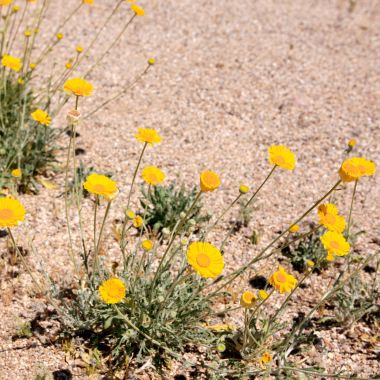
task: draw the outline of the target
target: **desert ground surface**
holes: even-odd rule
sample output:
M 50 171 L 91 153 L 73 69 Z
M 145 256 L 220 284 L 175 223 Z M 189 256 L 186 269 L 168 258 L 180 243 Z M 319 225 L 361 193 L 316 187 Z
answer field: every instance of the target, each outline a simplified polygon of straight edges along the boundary
M 198 185 L 201 170 L 211 169 L 220 174 L 222 185 L 217 191 L 202 198 L 207 210 L 216 214 L 235 197 L 240 183 L 256 188 L 270 171 L 266 149 L 273 144 L 285 144 L 295 152 L 298 162 L 294 172 L 278 171 L 265 186 L 255 205 L 255 216 L 248 227 L 232 238 L 226 248 L 227 271 L 232 269 L 252 256 L 256 249 L 247 239 L 253 229 L 259 232 L 262 245 L 288 225 L 333 185 L 349 139 L 357 139 L 356 154 L 380 163 L 380 1 L 316 0 L 242 0 L 238 2 L 219 0 L 170 0 L 162 1 L 141 1 L 147 15 L 136 20 L 102 65 L 89 78 L 94 86 L 94 96 L 83 100 L 81 111 L 86 114 L 143 70 L 149 57 L 155 57 L 157 62 L 138 84 L 124 96 L 80 124 L 77 145 L 85 151 L 77 158 L 103 172 L 110 172 L 118 182 L 121 191 L 109 220 L 119 219 L 141 147 L 133 137 L 138 127 L 157 128 L 164 139 L 161 144 L 148 150 L 144 158 L 144 165 L 157 165 L 165 171 L 168 183 L 175 180 L 188 186 Z M 33 379 L 41 368 L 62 376 L 70 372 L 74 379 L 103 378 L 102 374 L 86 375 L 80 361 L 69 357 L 61 349 L 42 336 L 35 336 L 29 339 L 12 339 L 21 323 L 33 319 L 44 307 L 46 301 L 35 293 L 27 273 L 6 263 L 1 278 L 0 380 Z M 14 231 L 19 244 L 25 248 L 32 241 L 39 253 L 29 253 L 27 258 L 36 272 L 40 270 L 42 261 L 54 280 L 70 282 L 70 273 L 62 193 L 64 173 L 51 171 L 46 178 L 60 186 L 54 190 L 42 188 L 38 195 L 23 195 L 21 199 L 28 212 L 26 222 Z M 342 334 L 335 328 L 319 332 L 323 347 L 314 350 L 308 364 L 322 363 L 330 373 L 340 369 L 366 377 L 380 374 L 379 349 L 369 349 L 365 337 L 380 334 L 360 323 L 348 334 Z M 379 250 L 380 215 L 379 210 L 380 191 L 378 175 L 360 181 L 353 214 L 354 228 L 365 231 L 358 240 L 354 251 L 364 256 Z M 90 10 L 82 11 L 73 27 L 64 31 L 67 38 L 55 57 L 63 61 L 68 58 L 67 49 L 86 42 L 102 21 L 114 1 L 95 1 Z M 51 5 L 48 19 L 40 30 L 43 37 L 77 2 L 60 0 Z M 332 274 L 327 273 L 320 277 L 312 277 L 298 301 L 308 307 Z M 347 217 L 352 193 L 351 184 L 337 193 L 340 211 Z M 120 29 L 125 15 L 121 11 L 104 36 L 104 43 Z M 217 243 L 228 227 L 228 218 L 209 238 Z M 274 260 L 265 267 L 256 268 L 257 272 L 267 276 L 278 262 Z M 111 256 L 116 244 L 110 237 L 104 244 Z M 63 128 L 65 109 L 52 127 Z M 249 289 L 248 279 L 242 278 L 235 288 Z M 183 373 L 180 366 L 175 366 L 167 378 Z M 151 378 L 149 374 L 138 373 L 129 378 Z M 59 140 L 63 148 L 69 143 L 66 135 Z M 5 262 L 6 239 L 0 240 Z M 83 212 L 92 213 L 88 199 Z M 64 167 L 63 153 L 57 165 Z M 305 221 L 317 219 L 314 212 Z

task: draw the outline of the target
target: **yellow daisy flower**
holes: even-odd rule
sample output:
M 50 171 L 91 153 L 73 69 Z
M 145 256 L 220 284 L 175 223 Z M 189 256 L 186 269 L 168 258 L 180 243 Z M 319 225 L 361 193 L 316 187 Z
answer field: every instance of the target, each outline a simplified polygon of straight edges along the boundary
M 92 94 L 93 88 L 92 84 L 80 78 L 74 78 L 66 81 L 64 85 L 64 90 L 69 93 L 73 94 L 77 96 L 91 96 Z
M 0 198 L 0 227 L 2 228 L 6 227 L 11 228 L 16 226 L 23 221 L 24 221 L 26 212 L 22 204 L 18 200 L 11 198 Z
M 132 4 L 130 7 L 130 8 L 137 16 L 141 16 L 140 17 L 145 15 L 145 13 L 144 9 L 143 9 L 137 5 L 136 4 Z
M 260 359 L 260 364 L 261 368 L 265 368 L 265 365 L 271 362 L 272 362 L 273 358 L 271 354 L 268 352 L 264 352 Z
M 153 58 L 149 58 L 148 60 L 148 64 L 152 66 L 156 63 L 156 60 Z
M 220 181 L 219 176 L 214 172 L 208 170 L 201 172 L 200 179 L 200 185 L 202 192 L 211 192 L 218 188 L 219 187 L 221 182 Z
M 190 244 L 187 253 L 187 261 L 199 275 L 205 278 L 214 278 L 220 275 L 224 268 L 224 260 L 222 255 L 220 251 L 215 247 L 209 243 L 205 242 L 194 242 Z
M 126 287 L 123 281 L 117 278 L 112 278 L 105 281 L 99 286 L 99 293 L 100 297 L 105 303 L 110 304 L 114 304 L 118 303 L 122 301 L 126 294 Z
M 357 140 L 355 139 L 350 139 L 348 142 L 348 146 L 352 148 L 357 145 Z
M 64 38 L 64 34 L 62 33 L 57 33 L 56 36 L 57 40 L 62 40 Z
M 11 175 L 16 178 L 20 178 L 22 175 L 22 170 L 18 168 L 15 168 L 17 169 L 14 169 L 11 171 Z
M 83 3 L 86 4 L 93 4 L 94 0 L 83 0 Z
M 281 293 L 291 292 L 290 291 L 296 287 L 297 281 L 295 277 L 287 273 L 283 267 L 279 265 L 279 267 L 278 271 L 277 271 L 271 275 L 268 282 L 277 290 Z
M 325 234 L 320 237 L 320 239 L 324 247 L 328 252 L 331 257 L 331 254 L 335 254 L 337 256 L 344 256 L 348 254 L 350 250 L 350 245 L 342 234 L 334 231 L 327 231 Z
M 143 220 L 141 216 L 136 216 L 135 218 L 134 216 L 132 223 L 135 228 L 140 228 L 143 224 Z
M 164 181 L 165 177 L 165 174 L 158 168 L 154 166 L 151 166 L 144 168 L 142 172 L 142 177 L 147 184 L 152 185 L 156 185 Z
M 108 200 L 113 200 L 118 193 L 117 183 L 109 178 L 103 175 L 95 174 L 97 173 L 93 173 L 87 176 L 85 183 L 84 181 L 83 187 L 89 192 L 93 194 L 101 196 Z
M 2 59 L 2 66 L 6 67 L 16 72 L 20 71 L 21 67 L 22 69 L 22 64 L 20 59 L 9 55 L 5 54 Z
M 51 122 L 51 118 L 48 113 L 40 109 L 38 109 L 32 113 L 31 116 L 33 119 L 34 120 L 42 125 L 49 126 Z
M 318 216 L 320 217 L 327 214 L 338 215 L 338 209 L 336 205 L 329 203 L 327 204 L 322 204 L 318 206 Z
M 145 143 L 152 144 L 161 142 L 161 137 L 155 129 L 145 128 L 138 128 L 138 133 L 134 135 L 137 139 Z
M 10 4 L 14 1 L 12 0 L 0 0 L 0 6 L 5 6 Z
M 319 224 L 320 224 L 324 227 L 330 231 L 335 231 L 340 233 L 344 231 L 346 225 L 345 218 L 342 216 L 332 213 L 319 213 Z
M 257 299 L 257 296 L 253 293 L 249 291 L 245 291 L 241 296 L 240 301 L 240 305 L 244 308 L 252 308 L 254 305 Z
M 150 251 L 153 247 L 154 244 L 153 243 L 151 240 L 144 240 L 141 244 L 142 248 L 146 251 Z
M 355 181 L 359 179 L 363 176 L 371 176 L 375 173 L 376 169 L 375 163 L 371 161 L 364 158 L 354 157 L 344 161 L 341 166 L 339 173 L 340 177 L 343 182 L 350 182 Z
M 269 148 L 268 147 L 269 155 L 269 162 L 272 164 L 288 170 L 293 170 L 294 168 L 296 163 L 296 159 L 295 155 L 290 149 L 283 145 L 274 145 Z

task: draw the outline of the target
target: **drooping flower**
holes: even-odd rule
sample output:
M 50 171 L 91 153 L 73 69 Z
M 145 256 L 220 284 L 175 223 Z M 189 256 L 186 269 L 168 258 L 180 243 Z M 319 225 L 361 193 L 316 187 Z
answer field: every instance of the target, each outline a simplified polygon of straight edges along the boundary
M 239 187 L 239 191 L 241 194 L 245 194 L 249 192 L 250 189 L 249 186 L 245 185 L 246 184 L 241 184 Z
M 371 161 L 364 158 L 356 157 L 348 159 L 343 162 L 340 169 L 339 168 L 339 173 L 340 177 L 343 182 L 350 182 L 355 181 L 359 179 L 363 176 L 371 176 L 375 173 L 376 169 L 375 163 Z
M 134 217 L 132 223 L 135 228 L 139 228 L 143 225 L 143 221 L 142 217 L 138 215 L 139 216 Z
M 24 221 L 26 212 L 22 204 L 18 200 L 11 198 L 0 198 L 0 227 L 2 228 L 6 227 L 11 228 L 16 226 L 23 221 Z
M 20 178 L 22 175 L 22 170 L 19 168 L 15 168 L 17 169 L 13 169 L 11 172 L 11 175 L 16 178 Z
M 126 295 L 126 287 L 123 281 L 117 278 L 112 278 L 105 281 L 99 286 L 99 293 L 100 297 L 105 303 L 109 304 L 113 304 L 120 303 Z
M 350 245 L 342 234 L 334 231 L 327 231 L 325 234 L 320 237 L 320 239 L 324 247 L 328 252 L 329 255 L 335 254 L 337 256 L 344 256 L 348 254 L 350 250 Z
M 5 54 L 2 59 L 2 66 L 6 67 L 16 72 L 20 71 L 20 70 L 22 67 L 22 63 L 20 59 L 9 55 Z
M 357 145 L 357 140 L 355 139 L 350 139 L 348 142 L 348 146 L 352 148 Z
M 293 170 L 295 166 L 296 162 L 296 159 L 295 155 L 290 149 L 283 145 L 274 145 L 269 148 L 268 147 L 269 155 L 269 162 L 272 164 L 288 170 Z
M 142 248 L 146 251 L 150 251 L 153 247 L 154 244 L 153 243 L 151 240 L 144 240 L 141 244 Z
M 219 187 L 221 182 L 220 181 L 219 177 L 216 173 L 212 171 L 206 170 L 201 173 L 200 178 L 200 185 L 202 192 L 211 192 L 218 188 Z
M 152 185 L 156 185 L 164 181 L 165 177 L 165 174 L 158 168 L 154 166 L 151 166 L 144 168 L 142 172 L 142 177 L 147 184 Z
M 91 96 L 92 94 L 93 88 L 92 84 L 80 78 L 73 78 L 68 80 L 67 80 L 64 85 L 64 90 L 69 93 L 78 96 Z
M 130 8 L 137 16 L 141 16 L 140 17 L 145 15 L 145 13 L 144 9 L 143 9 L 136 4 L 132 4 L 130 7 Z
M 257 299 L 257 296 L 253 293 L 249 291 L 245 291 L 241 296 L 240 301 L 240 305 L 244 308 L 251 308 L 254 306 Z
M 51 118 L 48 113 L 40 109 L 38 109 L 31 114 L 31 115 L 33 119 L 34 120 L 40 124 L 42 125 L 49 126 L 51 122 Z
M 205 278 L 214 278 L 220 275 L 224 268 L 224 260 L 222 255 L 220 251 L 215 247 L 209 243 L 205 242 L 194 242 L 190 244 L 187 253 L 187 261 L 199 275 Z
M 277 271 L 271 275 L 268 282 L 277 290 L 281 293 L 291 292 L 290 291 L 296 286 L 297 282 L 296 278 L 292 275 L 288 274 L 282 266 L 279 266 L 279 267 L 278 271 Z
M 82 186 L 89 192 L 93 194 L 101 196 L 110 201 L 115 198 L 118 193 L 117 183 L 106 176 L 93 173 L 88 176 L 85 181 Z
M 145 143 L 152 144 L 161 142 L 161 137 L 155 129 L 147 128 L 138 128 L 138 133 L 134 135 L 137 139 Z
M 297 224 L 292 225 L 289 229 L 289 232 L 294 233 L 298 232 L 300 230 L 300 226 Z

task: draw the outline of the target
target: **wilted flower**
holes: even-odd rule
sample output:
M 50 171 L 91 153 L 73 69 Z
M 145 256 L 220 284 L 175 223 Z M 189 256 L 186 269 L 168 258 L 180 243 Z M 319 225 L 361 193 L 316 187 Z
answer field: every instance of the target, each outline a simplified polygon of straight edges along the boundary
M 117 278 L 112 278 L 105 281 L 99 286 L 99 293 L 100 297 L 105 303 L 110 304 L 115 304 L 121 302 L 125 296 L 126 292 L 126 287 L 123 281 Z
M 81 116 L 81 115 L 80 111 L 74 109 L 69 111 L 68 112 L 66 118 L 66 119 L 70 126 L 71 125 L 76 125 L 79 123 Z
M 296 162 L 296 158 L 294 154 L 290 149 L 283 145 L 274 145 L 269 148 L 268 147 L 269 155 L 269 162 L 272 164 L 288 170 L 293 170 L 295 166 Z
M 252 308 L 254 305 L 257 299 L 257 296 L 253 293 L 249 291 L 245 291 L 241 296 L 240 301 L 240 305 L 244 308 Z
M 222 273 L 224 266 L 224 260 L 222 255 L 218 249 L 209 243 L 205 242 L 193 242 L 189 247 L 187 253 L 187 258 L 188 262 L 199 275 L 205 278 L 214 278 L 218 276 Z
M 143 224 L 143 220 L 141 216 L 136 216 L 135 218 L 134 216 L 132 223 L 135 228 L 140 228 Z

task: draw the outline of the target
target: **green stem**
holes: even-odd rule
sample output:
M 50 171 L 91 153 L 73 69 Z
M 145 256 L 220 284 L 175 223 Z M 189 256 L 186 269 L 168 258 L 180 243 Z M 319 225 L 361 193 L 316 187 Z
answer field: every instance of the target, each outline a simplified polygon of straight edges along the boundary
M 352 195 L 351 203 L 349 212 L 349 216 L 347 225 L 346 238 L 350 237 L 349 236 L 350 229 L 352 217 L 353 208 L 355 195 L 356 193 L 358 182 L 358 180 L 356 180 L 355 183 Z

